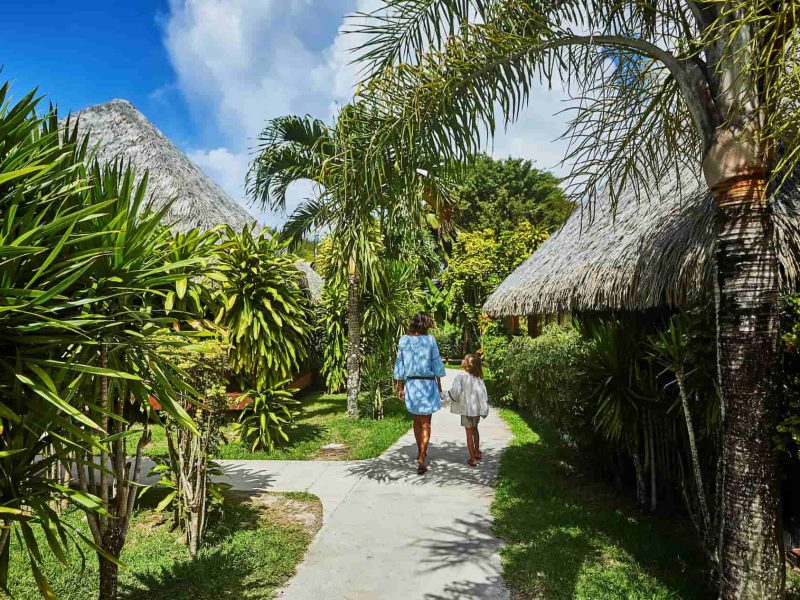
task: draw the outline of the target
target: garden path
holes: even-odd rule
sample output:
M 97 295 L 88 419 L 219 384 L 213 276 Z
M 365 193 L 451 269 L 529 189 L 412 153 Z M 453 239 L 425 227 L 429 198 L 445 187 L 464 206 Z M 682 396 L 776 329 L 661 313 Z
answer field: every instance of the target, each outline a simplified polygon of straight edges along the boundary
M 429 470 L 423 477 L 415 474 L 416 447 L 412 431 L 407 433 L 378 458 L 360 461 L 219 461 L 234 489 L 261 491 L 307 491 L 320 497 L 323 507 L 323 523 L 295 577 L 277 596 L 283 600 L 385 600 L 506 599 L 509 595 L 502 581 L 499 554 L 500 541 L 492 534 L 490 508 L 501 453 L 513 435 L 495 411 L 481 423 L 481 440 L 484 458 L 478 468 L 469 468 L 463 430 L 457 416 L 444 409 L 433 417 Z M 449 386 L 456 372 L 450 369 L 443 385 Z

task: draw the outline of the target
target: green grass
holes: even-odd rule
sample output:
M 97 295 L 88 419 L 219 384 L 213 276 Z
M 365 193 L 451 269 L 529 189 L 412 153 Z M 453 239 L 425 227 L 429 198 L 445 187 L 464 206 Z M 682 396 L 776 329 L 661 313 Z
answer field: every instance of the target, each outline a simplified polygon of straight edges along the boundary
M 392 398 L 385 402 L 385 418 L 379 422 L 368 417 L 350 421 L 346 415 L 346 396 L 342 394 L 327 394 L 313 393 L 301 398 L 304 407 L 294 429 L 287 430 L 291 441 L 271 452 L 260 451 L 252 452 L 238 441 L 233 422 L 223 426 L 223 433 L 228 441 L 219 448 L 216 458 L 231 459 L 313 460 L 318 457 L 322 447 L 329 444 L 343 444 L 346 448 L 341 454 L 323 457 L 327 459 L 356 460 L 377 457 L 410 428 L 412 420 L 400 399 Z M 145 450 L 145 454 L 152 457 L 167 457 L 167 446 L 163 428 L 154 426 L 152 440 Z
M 707 598 L 715 596 L 706 585 L 705 561 L 690 526 L 679 520 L 644 516 L 627 497 L 613 490 L 604 482 L 582 472 L 572 452 L 560 444 L 554 431 L 532 418 L 509 410 L 501 410 L 502 415 L 516 437 L 503 456 L 492 510 L 497 533 L 508 542 L 502 551 L 505 578 L 518 598 L 577 599 L 628 599 Z
M 276 590 L 287 582 L 293 574 L 313 535 L 313 531 L 282 510 L 279 495 L 270 495 L 270 499 L 278 501 L 267 505 L 238 496 L 231 496 L 222 515 L 212 522 L 208 532 L 208 543 L 192 561 L 177 532 L 170 532 L 168 515 L 148 509 L 137 511 L 121 559 L 129 568 L 120 570 L 120 592 L 123 599 L 173 600 L 230 599 L 273 599 Z M 46 552 L 44 570 L 60 600 L 85 600 L 97 597 L 98 569 L 96 555 L 85 547 L 86 567 L 81 571 L 78 551 L 72 550 L 70 567 L 64 566 Z M 12 543 L 9 582 L 15 600 L 38 600 L 40 596 L 28 565 L 21 552 Z M 319 514 L 321 507 L 317 498 L 306 494 L 302 498 L 292 494 L 293 510 L 297 510 L 297 502 L 304 502 L 304 508 Z M 79 513 L 75 512 L 66 516 L 75 525 L 80 525 L 88 536 L 88 530 Z

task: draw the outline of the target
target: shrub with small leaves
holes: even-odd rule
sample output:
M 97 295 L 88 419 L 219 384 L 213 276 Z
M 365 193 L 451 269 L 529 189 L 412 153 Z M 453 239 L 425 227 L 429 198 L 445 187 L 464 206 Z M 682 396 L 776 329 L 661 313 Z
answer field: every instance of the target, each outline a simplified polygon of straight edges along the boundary
M 459 358 L 463 356 L 463 347 L 461 337 L 461 331 L 456 327 L 448 322 L 444 324 L 429 331 L 431 332 L 437 343 L 441 356 L 445 358 Z

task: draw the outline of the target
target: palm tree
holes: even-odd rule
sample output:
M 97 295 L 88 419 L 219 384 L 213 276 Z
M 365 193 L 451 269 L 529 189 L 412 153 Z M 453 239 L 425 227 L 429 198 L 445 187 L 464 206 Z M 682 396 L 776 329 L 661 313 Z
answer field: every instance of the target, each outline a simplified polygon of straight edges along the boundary
M 362 358 L 362 296 L 365 290 L 375 293 L 380 277 L 380 237 L 375 235 L 379 218 L 388 225 L 397 222 L 411 223 L 422 222 L 425 203 L 446 215 L 447 195 L 442 181 L 432 175 L 442 167 L 428 156 L 419 157 L 417 167 L 409 172 L 397 168 L 399 153 L 395 147 L 386 145 L 380 154 L 366 161 L 367 135 L 371 125 L 359 105 L 344 106 L 333 127 L 311 117 L 287 116 L 270 120 L 261 135 L 259 151 L 248 174 L 248 191 L 262 206 L 285 211 L 287 189 L 294 181 L 307 180 L 317 185 L 318 195 L 304 201 L 290 216 L 283 229 L 282 236 L 299 242 L 308 232 L 324 227 L 329 229 L 333 250 L 331 271 L 335 277 L 328 285 L 347 284 L 347 337 L 346 377 L 348 417 L 356 418 Z
M 723 450 L 720 547 L 720 598 L 777 598 L 783 596 L 784 574 L 779 525 L 775 459 L 771 441 L 776 404 L 775 368 L 779 357 L 779 273 L 768 190 L 790 174 L 800 158 L 800 105 L 799 4 L 786 0 L 543 0 L 388 0 L 355 29 L 367 40 L 359 47 L 367 78 L 361 95 L 384 121 L 372 135 L 378 151 L 385 142 L 440 152 L 443 157 L 469 158 L 494 130 L 497 116 L 512 122 L 531 98 L 534 81 L 563 82 L 576 101 L 568 132 L 574 189 L 592 201 L 605 188 L 615 202 L 622 189 L 633 188 L 644 199 L 684 170 L 701 174 L 719 206 L 716 250 L 718 350 L 723 420 Z

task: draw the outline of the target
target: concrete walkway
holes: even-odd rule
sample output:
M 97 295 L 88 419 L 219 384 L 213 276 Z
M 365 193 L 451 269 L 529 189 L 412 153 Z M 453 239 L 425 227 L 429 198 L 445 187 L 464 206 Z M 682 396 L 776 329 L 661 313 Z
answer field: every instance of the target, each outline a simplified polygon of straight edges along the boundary
M 295 577 L 278 596 L 283 600 L 373 600 L 505 599 L 509 595 L 502 581 L 497 539 L 492 535 L 489 509 L 500 455 L 512 436 L 499 416 L 493 412 L 480 425 L 483 459 L 478 468 L 468 467 L 464 433 L 457 416 L 444 409 L 433 416 L 431 445 L 428 452 L 429 471 L 421 477 L 415 473 L 416 447 L 412 431 L 406 434 L 378 458 L 360 461 L 221 461 L 227 479 L 235 489 L 265 491 L 308 491 L 322 499 L 324 521 Z M 448 385 L 456 371 L 449 371 L 444 386 Z

